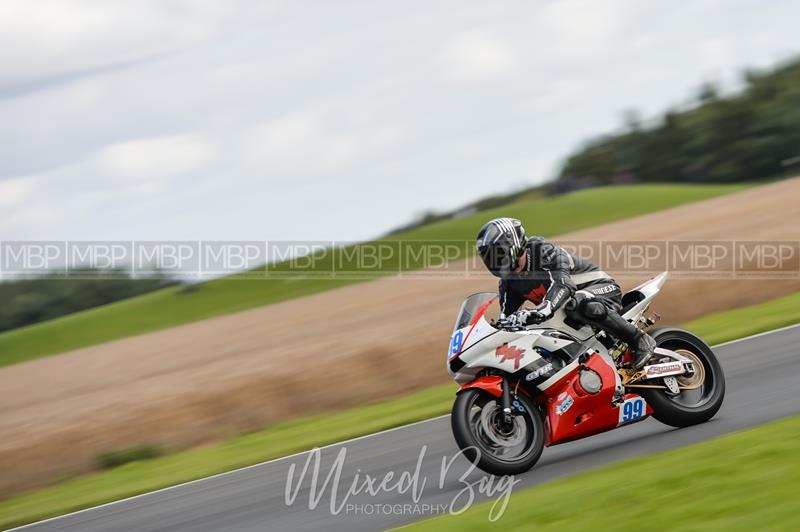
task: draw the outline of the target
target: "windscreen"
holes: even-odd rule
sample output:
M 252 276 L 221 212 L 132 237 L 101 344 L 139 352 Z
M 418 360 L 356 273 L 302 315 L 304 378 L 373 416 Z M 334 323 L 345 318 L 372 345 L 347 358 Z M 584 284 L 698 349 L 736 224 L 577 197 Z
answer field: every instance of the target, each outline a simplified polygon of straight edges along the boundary
M 487 320 L 491 323 L 499 314 L 499 304 L 497 300 L 497 293 L 487 292 L 474 294 L 465 299 L 459 312 L 455 325 L 454 330 L 458 330 L 463 328 L 470 324 L 475 316 L 483 312 Z

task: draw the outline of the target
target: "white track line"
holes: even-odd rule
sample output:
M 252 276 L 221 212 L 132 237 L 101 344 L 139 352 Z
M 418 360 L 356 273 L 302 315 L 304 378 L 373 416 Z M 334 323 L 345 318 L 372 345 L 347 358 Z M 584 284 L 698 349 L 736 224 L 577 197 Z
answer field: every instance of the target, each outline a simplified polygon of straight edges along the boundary
M 752 339 L 772 334 L 781 332 L 795 328 L 800 327 L 800 323 L 795 324 L 767 331 L 755 334 L 745 337 L 728 341 L 713 346 L 711 347 L 716 348 Z
M 292 454 L 209 476 L 200 478 L 174 485 L 95 506 L 24 525 L 9 530 L 9 532 L 20 530 L 72 516 L 125 502 L 205 481 L 233 474 L 279 461 L 295 457 L 310 452 L 306 450 Z M 320 450 L 336 446 L 338 446 L 404 429 L 438 420 L 450 416 L 445 414 L 439 416 L 361 436 L 319 447 Z M 792 329 L 800 327 L 800 323 L 717 344 L 710 347 L 717 348 Z
M 189 485 L 255 468 L 308 453 L 310 449 L 277 458 L 208 476 L 159 489 L 76 511 L 9 529 L 8 532 L 23 530 L 27 528 L 83 513 L 167 491 Z M 377 432 L 318 447 L 320 450 L 349 443 L 434 421 L 450 416 L 450 413 Z

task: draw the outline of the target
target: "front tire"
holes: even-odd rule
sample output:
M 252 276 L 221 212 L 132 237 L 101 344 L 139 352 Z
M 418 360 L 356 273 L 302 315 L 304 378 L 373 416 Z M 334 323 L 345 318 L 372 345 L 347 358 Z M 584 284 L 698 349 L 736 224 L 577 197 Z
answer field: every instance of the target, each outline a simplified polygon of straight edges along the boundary
M 513 398 L 515 404 L 511 426 L 502 424 L 502 407 L 499 399 L 481 390 L 469 389 L 459 393 L 452 408 L 451 423 L 455 440 L 466 458 L 484 471 L 497 475 L 513 475 L 528 471 L 540 458 L 544 445 L 544 427 L 540 413 L 530 399 L 521 394 Z
M 710 347 L 698 337 L 687 331 L 669 328 L 670 329 L 656 329 L 650 333 L 659 347 L 669 349 L 686 355 L 702 365 L 703 379 L 699 389 L 693 390 L 684 390 L 676 396 L 672 396 L 662 389 L 645 389 L 637 390 L 654 410 L 653 417 L 662 423 L 675 427 L 685 427 L 705 422 L 712 418 L 722 406 L 725 392 L 725 381 L 722 368 Z

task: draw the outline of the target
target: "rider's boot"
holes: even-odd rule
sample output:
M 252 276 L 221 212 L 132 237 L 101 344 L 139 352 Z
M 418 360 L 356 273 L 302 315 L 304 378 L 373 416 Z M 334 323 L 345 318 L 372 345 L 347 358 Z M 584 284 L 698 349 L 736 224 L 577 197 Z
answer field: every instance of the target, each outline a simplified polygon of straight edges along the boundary
M 644 332 L 614 311 L 609 311 L 604 318 L 597 323 L 600 327 L 628 344 L 634 357 L 634 368 L 639 369 L 644 367 L 653 354 L 656 346 L 655 340 L 648 334 Z

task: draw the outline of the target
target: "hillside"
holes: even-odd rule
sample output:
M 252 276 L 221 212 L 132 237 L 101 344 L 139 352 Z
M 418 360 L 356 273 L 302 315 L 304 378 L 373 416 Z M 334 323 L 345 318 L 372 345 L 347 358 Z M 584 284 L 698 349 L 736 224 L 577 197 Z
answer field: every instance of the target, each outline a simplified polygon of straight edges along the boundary
M 382 263 L 380 269 L 356 270 L 353 275 L 328 275 L 334 263 L 347 263 L 346 255 L 359 249 L 355 247 L 336 250 L 319 259 L 314 267 L 306 270 L 307 277 L 300 281 L 285 276 L 290 267 L 285 262 L 270 269 L 281 278 L 265 279 L 262 275 L 252 272 L 195 285 L 191 288 L 176 286 L 101 307 L 0 334 L 0 366 L 161 329 L 283 301 L 395 273 L 401 269 L 399 254 Z M 436 223 L 377 241 L 396 245 L 400 240 L 412 248 L 421 249 L 425 241 L 465 241 L 453 258 L 462 258 L 472 251 L 471 241 L 477 229 L 484 221 L 496 216 L 514 216 L 525 220 L 530 232 L 547 236 L 572 231 L 741 190 L 745 185 L 648 185 L 598 188 L 555 197 L 521 201 L 466 217 Z M 403 266 L 404 270 L 419 268 L 422 264 L 414 261 Z
M 0 433 L 15 433 L 15 438 L 0 441 L 0 469 L 6 472 L 0 492 L 45 483 L 65 473 L 91 469 L 99 452 L 141 443 L 175 447 L 200 444 L 299 415 L 325 412 L 449 381 L 444 366 L 446 346 L 457 307 L 467 293 L 494 289 L 497 280 L 486 275 L 471 278 L 391 277 L 88 348 L 0 369 L 0 387 L 5 391 L 4 408 L 0 413 Z M 556 237 L 562 239 L 650 240 L 796 239 L 800 215 L 800 179 L 794 179 Z M 800 280 L 795 278 L 766 281 L 740 280 L 732 290 L 729 281 L 714 279 L 670 280 L 655 309 L 663 315 L 663 324 L 680 323 L 715 310 L 745 306 L 799 290 Z M 641 279 L 625 278 L 624 284 L 631 287 Z M 453 269 L 463 271 L 464 261 L 452 264 Z

